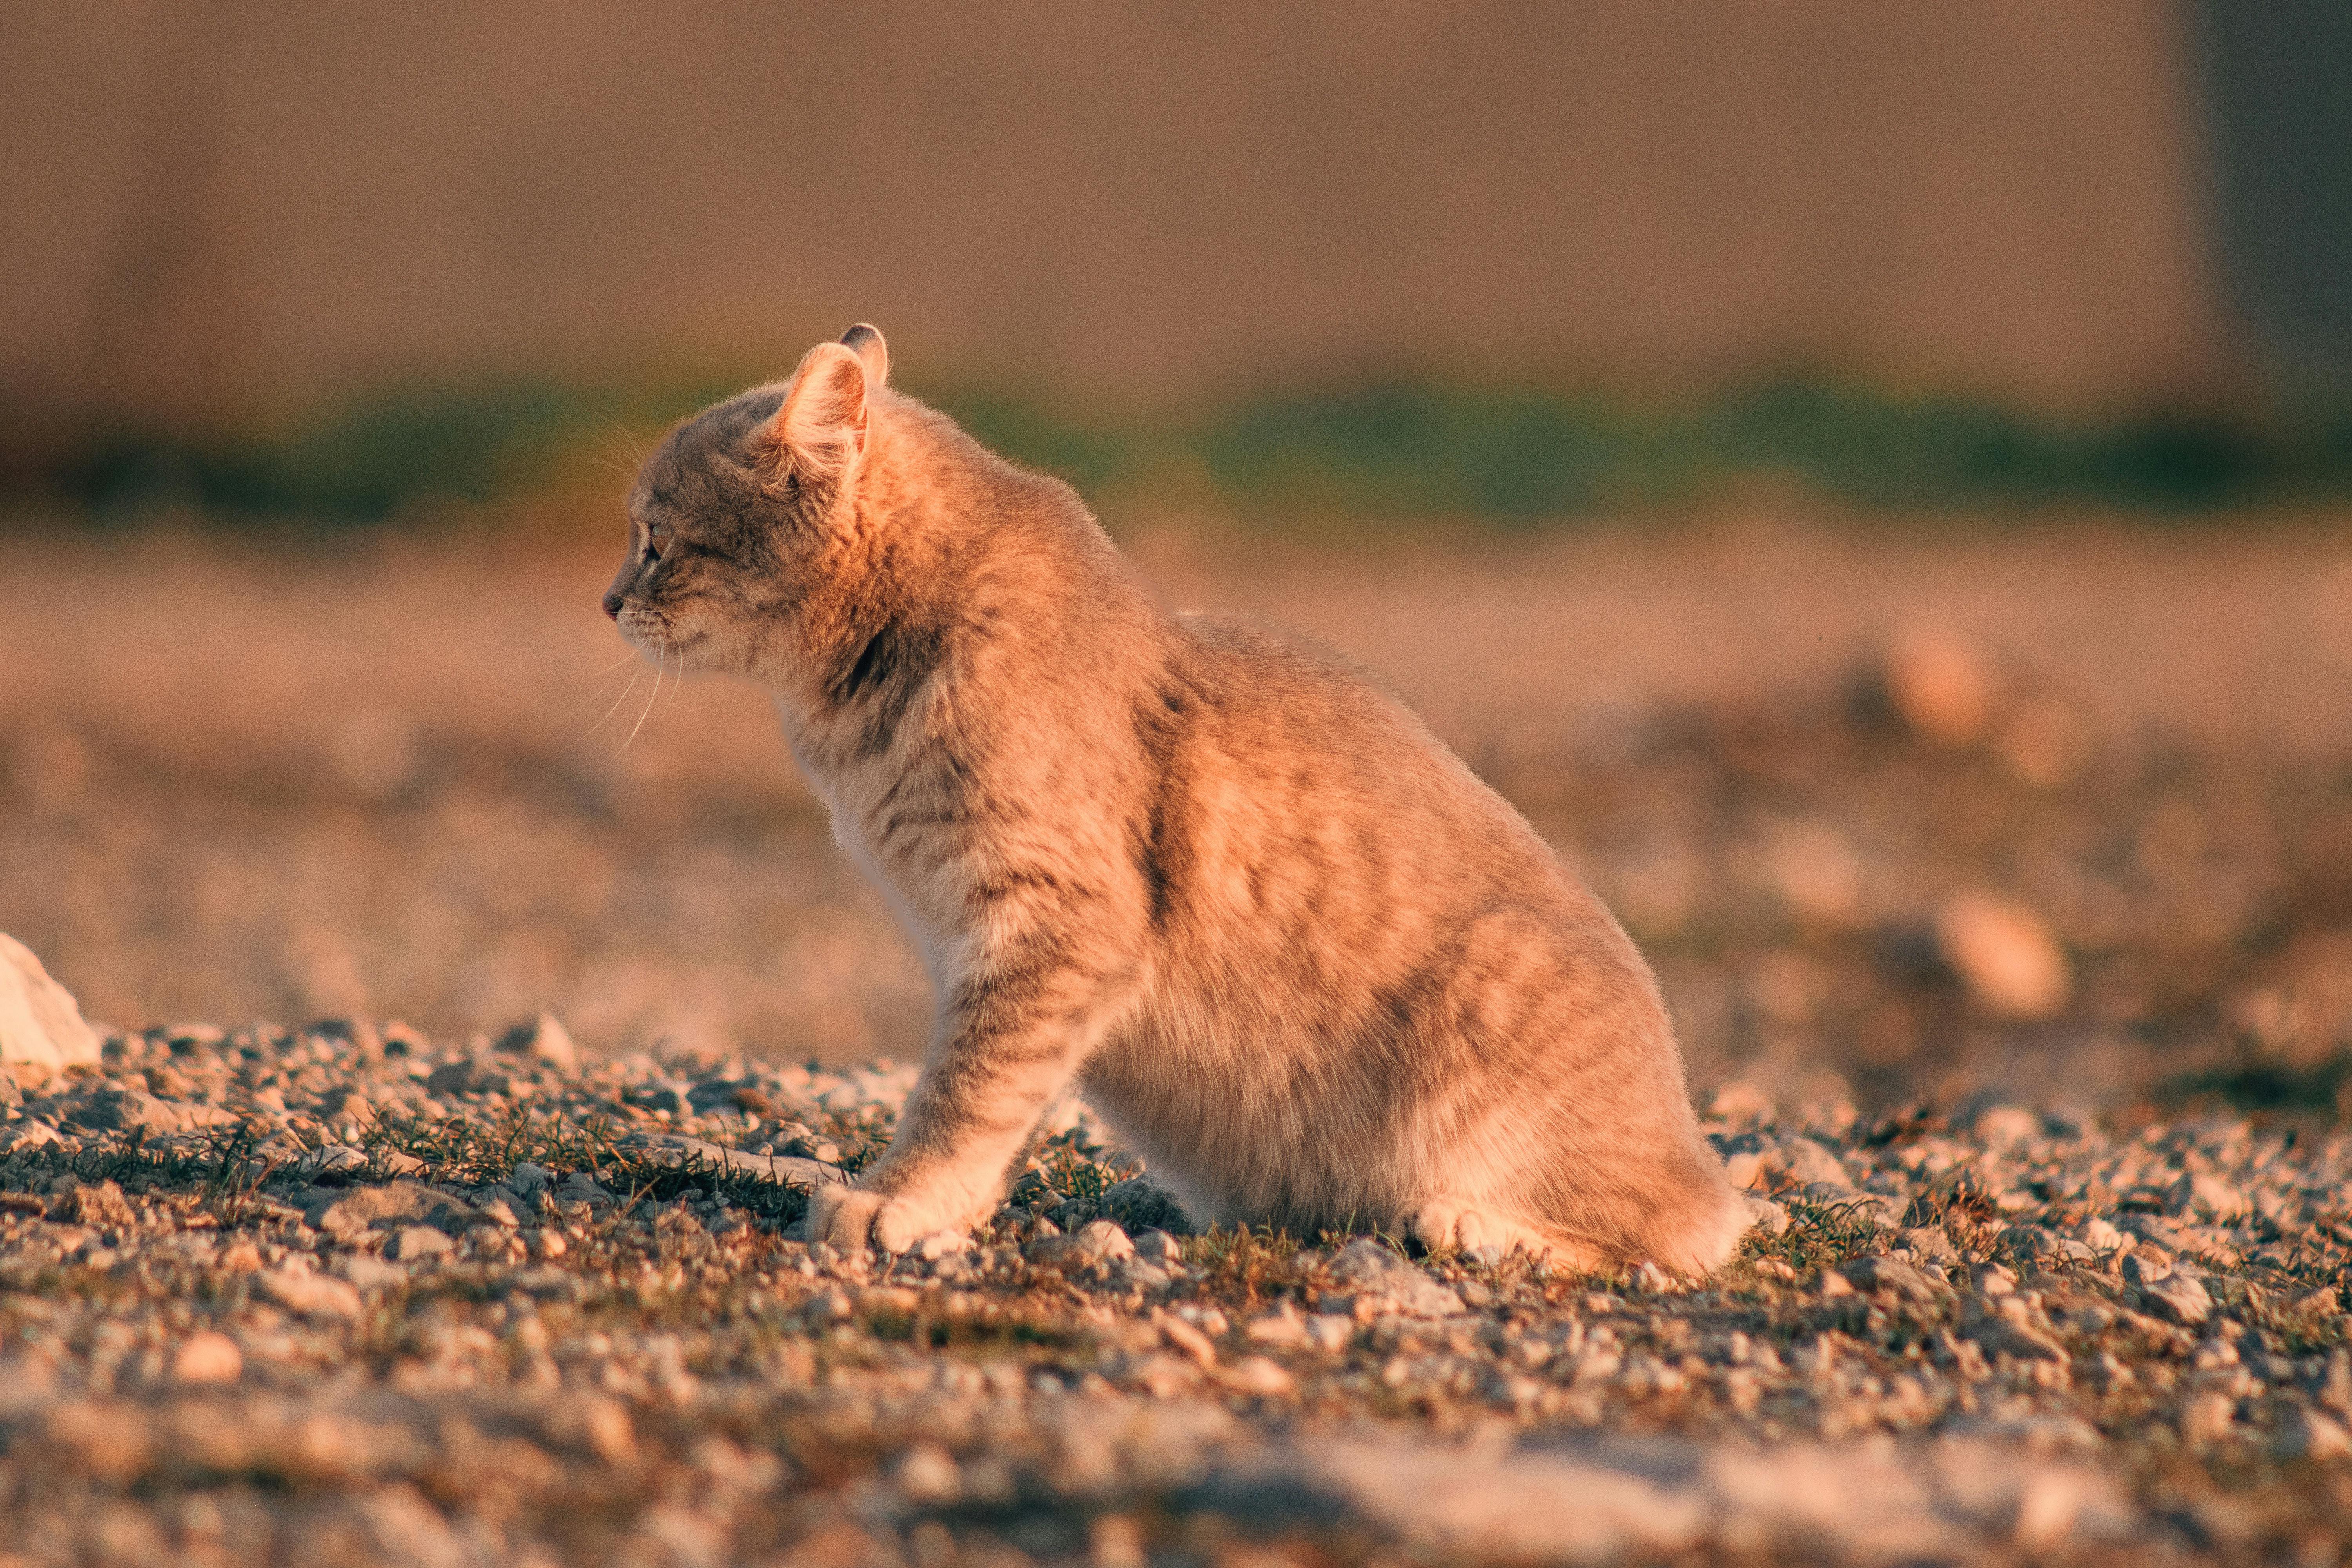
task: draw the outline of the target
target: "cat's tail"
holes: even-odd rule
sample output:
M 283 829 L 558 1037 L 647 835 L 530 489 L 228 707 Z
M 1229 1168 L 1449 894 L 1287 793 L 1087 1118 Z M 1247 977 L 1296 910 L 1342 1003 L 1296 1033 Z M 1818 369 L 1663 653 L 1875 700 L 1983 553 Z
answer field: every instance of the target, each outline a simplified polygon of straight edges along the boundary
M 1647 1262 L 1685 1278 L 1706 1277 L 1727 1262 L 1759 1215 L 1751 1201 L 1732 1190 L 1719 1163 L 1706 1149 L 1662 1171 L 1644 1172 L 1649 1179 L 1601 1194 L 1577 1190 L 1558 1193 L 1547 1214 L 1528 1218 L 1555 1260 L 1566 1267 L 1602 1273 Z
M 1710 1159 L 1690 1179 L 1673 1187 L 1644 1214 L 1636 1234 L 1644 1259 L 1677 1274 L 1696 1278 L 1708 1275 L 1729 1260 L 1743 1236 L 1756 1224 L 1759 1213 L 1751 1202 L 1732 1190 L 1718 1163 Z

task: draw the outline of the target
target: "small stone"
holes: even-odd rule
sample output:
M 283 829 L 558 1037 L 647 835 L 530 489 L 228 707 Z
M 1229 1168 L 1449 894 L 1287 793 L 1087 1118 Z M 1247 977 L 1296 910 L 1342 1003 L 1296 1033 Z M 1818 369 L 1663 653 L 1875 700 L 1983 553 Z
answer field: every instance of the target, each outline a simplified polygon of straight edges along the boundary
M 0 1125 L 0 1154 L 28 1152 L 58 1144 L 62 1141 L 57 1129 L 37 1117 L 27 1117 L 20 1121 Z
M 1868 1256 L 1853 1259 L 1843 1266 L 1841 1272 L 1859 1290 L 1890 1292 L 1914 1301 L 1926 1302 L 1937 1300 L 1937 1290 L 1916 1268 L 1884 1256 Z
M 1377 1241 L 1361 1237 L 1343 1247 L 1327 1268 L 1331 1279 L 1341 1285 L 1353 1287 L 1366 1295 L 1391 1299 L 1403 1315 L 1431 1317 L 1454 1315 L 1465 1310 L 1459 1295 Z
M 961 1473 L 954 1458 L 935 1442 L 919 1441 L 909 1447 L 897 1465 L 895 1478 L 898 1489 L 909 1500 L 920 1504 L 937 1505 L 953 1501 L 961 1491 Z
M 302 1164 L 312 1181 L 326 1177 L 350 1179 L 365 1171 L 370 1163 L 365 1152 L 345 1145 L 330 1143 L 321 1146 Z
M 1277 1396 L 1290 1393 L 1296 1387 L 1296 1381 L 1290 1373 L 1277 1363 L 1263 1356 L 1243 1356 L 1216 1371 L 1215 1377 L 1220 1384 L 1237 1392 L 1265 1397 Z
M 203 1331 L 190 1336 L 181 1346 L 173 1359 L 171 1376 L 175 1383 L 190 1384 L 221 1384 L 236 1383 L 243 1373 L 243 1356 L 235 1341 L 217 1331 Z
M 2027 906 L 1980 889 L 1953 894 L 1938 908 L 1934 923 L 1938 951 L 1980 1006 L 1998 1016 L 2023 1019 L 2050 1017 L 2063 1009 L 2072 992 L 2070 963 L 2041 914 Z
M 2066 1356 L 2063 1349 L 2035 1329 L 2004 1315 L 1979 1320 L 1966 1330 L 1966 1336 L 1986 1349 L 2023 1361 L 2063 1362 Z
M 2042 1136 L 2043 1129 L 2041 1117 L 2020 1105 L 1992 1104 L 1979 1110 L 1970 1121 L 1969 1130 L 1989 1147 L 2006 1152 Z
M 2026 783 L 2044 788 L 2059 788 L 2078 774 L 2092 757 L 2093 736 L 2083 717 L 2065 702 L 2045 698 L 2024 703 L 2002 728 L 1996 741 L 1996 752 L 2012 773 Z
M 1801 1186 L 1820 1184 L 1843 1187 L 1848 1184 L 1848 1173 L 1840 1158 L 1813 1138 L 1798 1136 L 1783 1140 L 1768 1156 L 1768 1160 L 1787 1174 L 1790 1181 Z
M 2325 1462 L 2352 1457 L 2352 1433 L 2342 1424 L 2315 1411 L 2298 1408 L 2290 1415 L 2278 1432 L 2274 1446 L 2281 1458 Z
M 48 975 L 31 951 L 5 933 L 0 933 L 0 1069 L 10 1069 L 21 1079 L 41 1080 L 72 1066 L 94 1066 L 100 1061 L 100 1041 L 82 1016 L 72 994 Z
M 1972 1270 L 1972 1280 L 1978 1292 L 1988 1298 L 1997 1298 L 2011 1295 L 2017 1289 L 2017 1276 L 2003 1265 L 1988 1263 Z
M 499 1038 L 496 1048 L 542 1062 L 565 1074 L 576 1073 L 580 1065 L 577 1047 L 561 1021 L 552 1013 L 543 1012 L 534 1019 L 509 1029 Z
M 134 1223 L 133 1214 L 119 1185 L 110 1179 L 92 1184 L 76 1183 L 66 1191 L 57 1205 L 56 1217 L 62 1222 L 100 1228 L 123 1228 Z
M 1304 1319 L 1304 1330 L 1307 1342 L 1314 1350 L 1328 1354 L 1335 1354 L 1344 1351 L 1353 1342 L 1357 1329 L 1351 1315 L 1318 1313 Z
M 2202 1324 L 2211 1314 L 2213 1303 L 2209 1294 L 2198 1280 L 2182 1272 L 2177 1272 L 2147 1280 L 2137 1287 L 2141 1297 L 2157 1314 L 2184 1327 Z
M 406 1263 L 444 1255 L 453 1250 L 455 1244 L 446 1233 L 429 1226 L 406 1226 L 395 1230 L 386 1246 L 386 1256 Z
M 1072 1239 L 1080 1254 L 1090 1262 L 1106 1263 L 1115 1259 L 1133 1256 L 1135 1248 L 1124 1230 L 1109 1220 L 1097 1219 L 1083 1226 Z
M 1306 1327 L 1296 1312 L 1286 1308 L 1248 1320 L 1243 1326 L 1244 1337 L 1254 1343 L 1278 1348 L 1292 1348 L 1307 1343 Z
M 635 1455 L 634 1426 L 628 1409 L 615 1399 L 591 1395 L 561 1400 L 548 1408 L 541 1417 L 541 1427 L 549 1442 L 558 1447 L 583 1452 L 606 1464 L 625 1463 Z
M 1183 1267 L 1182 1243 L 1173 1235 L 1160 1229 L 1148 1229 L 1132 1238 L 1135 1255 L 1139 1260 L 1158 1268 L 1173 1269 Z
M 365 1309 L 357 1289 L 342 1280 L 304 1270 L 281 1268 L 266 1270 L 255 1276 L 254 1289 L 263 1299 L 288 1310 L 316 1321 L 353 1320 L 361 1316 Z
M 2120 1250 L 2126 1243 L 2122 1232 L 2106 1219 L 2095 1216 L 2084 1223 L 2081 1228 L 2080 1239 L 2096 1254 L 2103 1255 Z
M 2324 1285 L 2294 1298 L 2289 1304 L 2289 1311 L 2295 1316 L 2306 1318 L 2336 1315 L 2341 1311 L 2340 1295 L 2336 1287 Z
M 511 1089 L 511 1079 L 486 1060 L 475 1057 L 436 1067 L 425 1080 L 425 1090 L 432 1095 L 464 1093 L 506 1093 Z
M 1898 1242 L 1912 1254 L 1915 1262 L 1928 1262 L 1943 1265 L 1956 1265 L 1959 1260 L 1959 1252 L 1941 1225 L 1904 1229 L 1899 1234 Z
M 1786 1233 L 1790 1223 L 1789 1211 L 1780 1203 L 1759 1197 L 1750 1197 L 1745 1200 L 1752 1228 L 1768 1237 L 1778 1237 Z
M 2203 1447 L 2224 1440 L 2231 1434 L 2235 1424 L 2235 1402 L 2228 1395 L 2216 1391 L 2193 1394 L 2182 1404 L 2179 1424 L 2183 1438 L 2193 1446 Z
M 1898 637 L 1886 650 L 1882 673 L 1886 696 L 1895 711 L 1924 737 L 1947 746 L 1969 746 L 1984 736 L 1991 718 L 2000 685 L 1989 659 L 1974 643 L 1948 631 L 1919 626 Z
M 311 1227 L 348 1238 L 372 1228 L 394 1228 L 403 1225 L 428 1225 L 456 1234 L 481 1221 L 480 1212 L 460 1199 L 413 1182 L 398 1181 L 384 1184 L 350 1188 L 333 1195 L 316 1199 L 303 1212 L 303 1218 Z
M 331 1090 L 320 1100 L 318 1112 L 321 1119 L 331 1122 L 363 1124 L 374 1119 L 374 1108 L 364 1095 L 355 1089 L 344 1087 Z
M 532 1233 L 530 1245 L 532 1256 L 542 1261 L 551 1261 L 565 1256 L 569 1249 L 568 1242 L 562 1231 L 551 1228 L 541 1228 Z
M 1852 1296 L 1855 1293 L 1853 1284 L 1842 1274 L 1834 1270 L 1828 1270 L 1822 1275 L 1819 1283 L 1820 1294 L 1826 1299 Z
M 2252 1205 L 2240 1190 L 2217 1175 L 2202 1171 L 2185 1173 L 2166 1191 L 2166 1212 L 2176 1217 L 2198 1217 L 2223 1224 L 2253 1213 Z
M 1162 1312 L 1157 1314 L 1155 1320 L 1162 1336 L 1170 1345 L 1190 1356 L 1202 1366 L 1213 1365 L 1217 1358 L 1212 1337 L 1200 1327 L 1179 1317 Z
M 511 1190 L 521 1196 L 549 1188 L 552 1183 L 552 1174 L 547 1168 L 531 1162 L 517 1162 L 509 1173 L 507 1184 Z
M 1194 1227 L 1175 1196 L 1141 1175 L 1106 1186 L 1097 1203 L 1098 1213 L 1131 1232 L 1154 1229 L 1178 1235 L 1190 1235 Z
M 478 1205 L 478 1212 L 485 1220 L 500 1228 L 514 1229 L 520 1226 L 520 1219 L 511 1204 L 494 1191 Z
M 592 1207 L 610 1206 L 615 1201 L 613 1194 L 592 1177 L 582 1172 L 575 1172 L 567 1177 L 557 1190 L 557 1196 L 562 1200 L 586 1203 Z
M 1770 1122 L 1777 1117 L 1777 1106 L 1759 1086 L 1748 1079 L 1733 1079 L 1719 1089 L 1709 1101 L 1708 1115 L 1738 1124 Z

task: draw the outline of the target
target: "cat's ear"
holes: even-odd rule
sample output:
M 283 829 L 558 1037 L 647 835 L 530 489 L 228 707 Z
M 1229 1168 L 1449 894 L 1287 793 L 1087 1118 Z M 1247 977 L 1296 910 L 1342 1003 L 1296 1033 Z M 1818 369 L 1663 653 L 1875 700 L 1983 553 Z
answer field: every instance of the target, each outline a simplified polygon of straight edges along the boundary
M 784 403 L 765 431 L 766 441 L 781 463 L 807 481 L 825 481 L 842 479 L 864 453 L 869 420 L 866 366 L 856 352 L 841 343 L 823 343 L 811 350 L 800 363 Z
M 856 353 L 865 366 L 869 390 L 887 384 L 889 363 L 887 346 L 879 330 L 870 324 L 862 322 L 850 327 L 840 342 Z

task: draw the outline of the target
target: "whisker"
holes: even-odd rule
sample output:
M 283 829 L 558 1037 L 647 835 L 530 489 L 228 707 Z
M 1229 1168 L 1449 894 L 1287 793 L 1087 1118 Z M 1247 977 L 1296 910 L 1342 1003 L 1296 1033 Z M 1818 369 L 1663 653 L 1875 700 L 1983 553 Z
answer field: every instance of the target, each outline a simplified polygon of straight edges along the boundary
M 665 652 L 657 647 L 656 679 L 646 705 L 636 723 L 613 755 L 615 760 L 628 748 L 652 710 L 654 703 L 657 699 L 664 671 Z
M 572 742 L 562 749 L 567 751 L 582 743 L 608 720 L 626 698 L 642 674 L 642 665 L 633 675 L 629 682 L 604 714 Z

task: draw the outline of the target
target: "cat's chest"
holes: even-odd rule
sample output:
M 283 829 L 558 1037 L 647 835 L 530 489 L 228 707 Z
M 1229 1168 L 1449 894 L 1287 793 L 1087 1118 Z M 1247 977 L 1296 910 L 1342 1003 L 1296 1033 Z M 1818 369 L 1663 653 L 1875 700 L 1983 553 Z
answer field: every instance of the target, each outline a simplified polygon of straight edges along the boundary
M 965 934 L 970 901 L 966 895 L 968 850 L 956 826 L 960 817 L 932 782 L 903 770 L 876 765 L 828 770 L 803 762 L 803 774 L 827 808 L 835 842 L 885 897 L 919 951 L 935 984 L 949 984 Z

